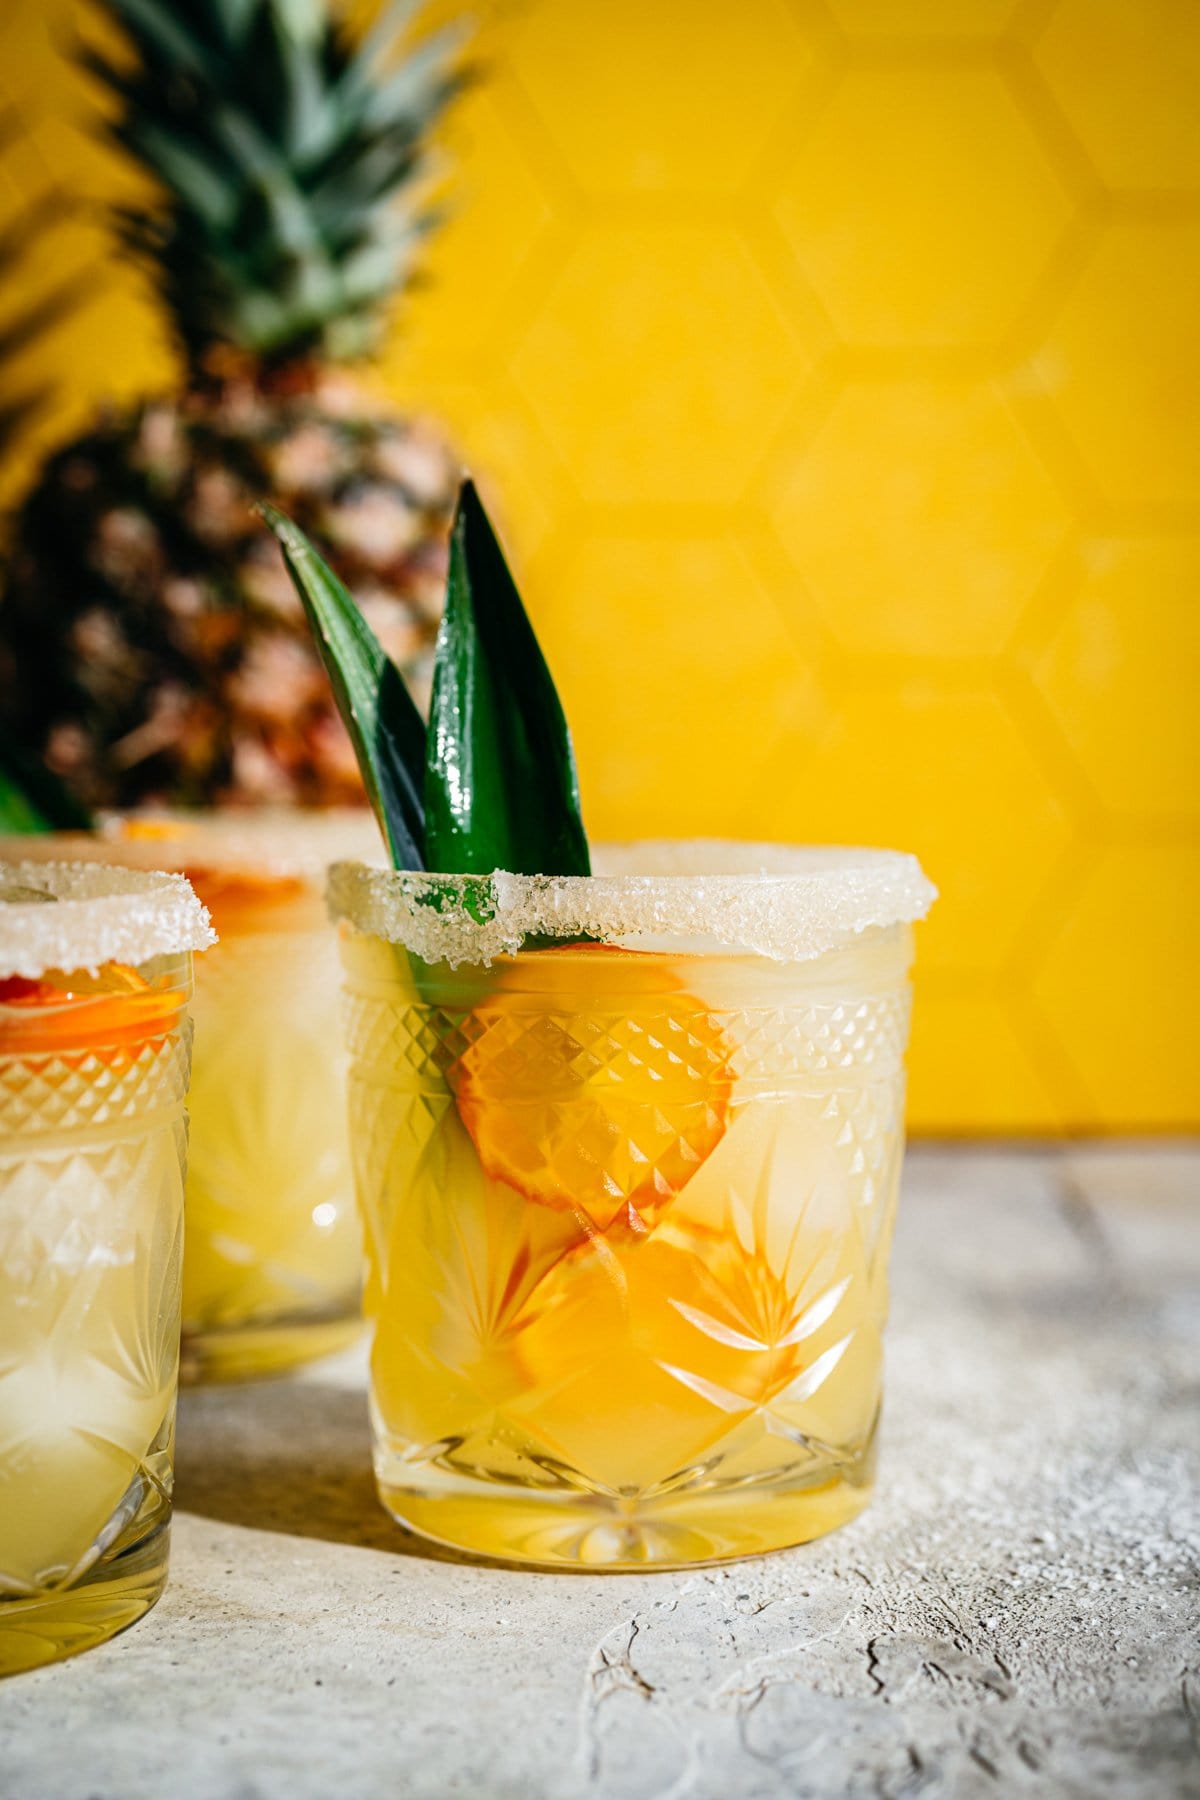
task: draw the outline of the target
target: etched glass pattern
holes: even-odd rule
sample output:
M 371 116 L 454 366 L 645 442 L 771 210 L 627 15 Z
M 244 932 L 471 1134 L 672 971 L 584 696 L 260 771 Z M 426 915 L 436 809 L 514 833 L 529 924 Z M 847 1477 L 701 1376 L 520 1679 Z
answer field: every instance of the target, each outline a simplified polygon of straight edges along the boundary
M 286 1366 L 338 1344 L 359 1329 L 362 1246 L 347 1149 L 343 1054 L 338 1031 L 338 967 L 331 934 L 325 930 L 231 932 L 203 959 L 193 1006 L 199 1035 L 189 1104 L 192 1126 L 187 1202 L 188 1234 L 183 1288 L 185 1372 L 244 1375 Z
M 508 1559 L 611 1565 L 704 1561 L 802 1541 L 846 1521 L 868 1498 L 880 1397 L 887 1252 L 900 1168 L 909 931 L 895 927 L 803 964 L 751 957 L 631 954 L 586 945 L 450 973 L 366 933 L 344 935 L 352 1138 L 368 1243 L 376 1466 L 384 1502 L 401 1521 L 444 1541 Z

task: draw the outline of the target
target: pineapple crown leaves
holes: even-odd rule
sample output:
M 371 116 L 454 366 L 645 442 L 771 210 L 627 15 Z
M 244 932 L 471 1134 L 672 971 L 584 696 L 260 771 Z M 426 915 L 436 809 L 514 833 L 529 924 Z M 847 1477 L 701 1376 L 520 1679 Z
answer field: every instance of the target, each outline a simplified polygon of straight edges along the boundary
M 295 525 L 269 505 L 260 509 L 283 547 L 286 564 L 309 619 L 357 755 L 365 785 L 397 868 L 431 868 L 440 873 L 589 874 L 590 862 L 570 736 L 557 692 L 499 545 L 473 483 L 462 482 L 452 533 L 447 604 L 437 643 L 429 732 L 407 690 L 350 596 Z
M 386 303 L 411 279 L 417 246 L 437 221 L 426 192 L 431 170 L 428 134 L 464 81 L 461 29 L 449 26 L 407 46 L 393 67 L 385 60 L 402 42 L 419 7 L 410 0 L 388 6 L 359 42 L 330 14 L 328 0 L 101 0 L 132 54 L 117 59 L 91 44 L 80 51 L 81 61 L 118 102 L 109 134 L 164 192 L 157 200 L 118 209 L 115 222 L 121 238 L 153 271 L 192 366 L 202 370 L 208 351 L 227 345 L 265 363 L 364 354 L 378 338 Z

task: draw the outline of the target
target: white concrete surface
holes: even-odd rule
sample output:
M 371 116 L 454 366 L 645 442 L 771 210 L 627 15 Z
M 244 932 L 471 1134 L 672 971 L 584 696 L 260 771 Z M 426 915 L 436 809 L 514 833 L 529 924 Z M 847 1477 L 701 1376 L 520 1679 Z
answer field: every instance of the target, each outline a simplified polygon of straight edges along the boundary
M 302 1380 L 190 1394 L 182 1409 L 173 1582 L 158 1610 L 122 1638 L 80 1659 L 0 1685 L 0 1793 L 4 1800 L 383 1800 L 474 1796 L 505 1800 L 777 1800 L 781 1797 L 1049 1795 L 1165 1799 L 1200 1795 L 1200 1149 L 1165 1145 L 1038 1150 L 926 1149 L 911 1156 L 897 1249 L 884 1456 L 875 1504 L 860 1522 L 821 1543 L 753 1562 L 694 1573 L 604 1577 L 529 1574 L 455 1561 L 404 1538 L 376 1506 L 370 1483 L 359 1357 L 313 1370 Z

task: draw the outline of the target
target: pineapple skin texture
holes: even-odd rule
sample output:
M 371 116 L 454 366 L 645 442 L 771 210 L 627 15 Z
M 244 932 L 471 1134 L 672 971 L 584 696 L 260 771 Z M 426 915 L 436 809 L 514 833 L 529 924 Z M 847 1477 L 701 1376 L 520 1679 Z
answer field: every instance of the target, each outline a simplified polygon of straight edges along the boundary
M 271 391 L 249 380 L 186 390 L 102 415 L 94 428 L 49 460 L 17 517 L 0 618 L 0 732 L 47 763 L 86 807 L 360 804 L 364 797 L 355 759 L 278 548 L 252 507 L 269 497 L 317 541 L 391 655 L 424 697 L 444 595 L 449 525 L 460 471 L 436 429 L 371 407 L 348 377 L 334 373 L 298 391 Z

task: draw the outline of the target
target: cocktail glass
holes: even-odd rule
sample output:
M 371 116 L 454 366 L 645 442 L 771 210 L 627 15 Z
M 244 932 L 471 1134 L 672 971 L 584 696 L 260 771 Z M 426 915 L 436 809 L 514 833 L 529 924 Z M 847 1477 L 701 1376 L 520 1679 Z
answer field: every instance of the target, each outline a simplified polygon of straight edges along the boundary
M 167 1575 L 179 1335 L 192 952 L 212 941 L 204 910 L 182 878 L 83 865 L 0 862 L 0 1675 L 54 1661 L 96 1644 L 135 1621 L 155 1603 Z
M 436 1540 L 493 1557 L 549 1565 L 681 1565 L 755 1553 L 817 1537 L 855 1516 L 871 1492 L 880 1401 L 888 1252 L 900 1167 L 911 926 L 934 898 L 914 859 L 894 853 L 714 845 L 634 847 L 596 859 L 604 872 L 588 878 L 434 876 L 335 867 L 329 892 L 341 935 L 349 1049 L 351 1134 L 368 1247 L 367 1310 L 375 1326 L 371 1384 L 377 1482 L 383 1503 L 399 1521 Z
M 382 856 L 378 831 L 368 813 L 244 813 L 111 819 L 98 838 L 72 836 L 38 840 L 38 854 L 92 855 L 126 865 L 183 871 L 210 910 L 221 941 L 198 969 L 193 1009 L 198 1028 L 189 1107 L 191 1120 L 183 1294 L 183 1379 L 248 1377 L 284 1369 L 341 1347 L 361 1328 L 362 1235 L 354 1203 L 346 1135 L 345 1062 L 338 1025 L 338 961 L 322 898 L 325 869 L 337 856 Z

